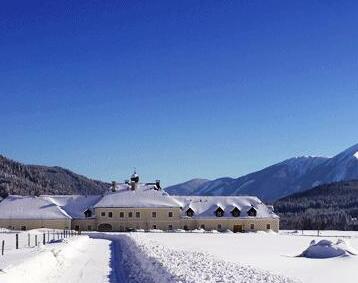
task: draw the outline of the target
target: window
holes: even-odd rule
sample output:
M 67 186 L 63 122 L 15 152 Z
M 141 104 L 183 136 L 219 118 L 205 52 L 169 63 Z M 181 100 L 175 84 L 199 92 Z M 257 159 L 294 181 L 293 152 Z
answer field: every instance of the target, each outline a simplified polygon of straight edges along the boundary
M 90 231 L 92 230 L 92 226 L 90 225 L 88 225 L 87 230 Z
M 75 228 L 76 231 L 79 231 L 80 228 L 79 225 L 76 225 Z
M 153 225 L 153 229 L 157 229 L 157 226 L 155 225 Z
M 216 217 L 223 217 L 224 215 L 224 210 L 220 207 L 218 207 L 215 212 Z
M 188 230 L 188 226 L 186 225 L 185 224 L 183 228 L 186 232 Z
M 240 211 L 236 206 L 231 212 L 232 216 L 235 217 L 239 217 L 240 215 Z
M 266 226 L 267 230 L 270 230 L 271 228 L 270 224 L 267 224 Z
M 173 217 L 173 212 L 170 211 L 168 214 L 168 217 Z
M 132 218 L 133 217 L 133 213 L 131 212 L 129 212 L 128 215 L 129 218 Z
M 247 211 L 248 216 L 253 216 L 254 218 L 257 214 L 257 212 L 255 208 L 253 207 L 252 206 L 248 212 Z
M 173 226 L 172 225 L 168 225 L 168 230 L 173 230 Z
M 194 211 L 190 208 L 186 211 L 186 213 L 188 217 L 192 217 L 194 215 Z
M 21 226 L 21 230 L 24 231 L 26 231 L 26 226 Z
M 140 218 L 140 212 L 136 212 L 136 218 Z
M 222 230 L 222 225 L 220 224 L 217 225 L 217 230 L 220 231 Z
M 121 217 L 119 218 L 124 218 L 124 212 L 120 212 L 119 216 Z
M 101 216 L 104 217 L 105 216 L 105 212 L 101 212 Z
M 111 212 L 109 212 L 108 215 L 109 218 L 112 218 L 113 217 L 113 213 Z
M 205 225 L 203 223 L 200 227 L 200 228 L 205 230 Z
M 156 212 L 152 212 L 152 218 L 156 218 L 157 214 Z
M 87 209 L 84 213 L 86 218 L 92 217 L 92 211 L 89 209 Z
M 250 224 L 250 229 L 253 230 L 254 230 L 254 224 Z

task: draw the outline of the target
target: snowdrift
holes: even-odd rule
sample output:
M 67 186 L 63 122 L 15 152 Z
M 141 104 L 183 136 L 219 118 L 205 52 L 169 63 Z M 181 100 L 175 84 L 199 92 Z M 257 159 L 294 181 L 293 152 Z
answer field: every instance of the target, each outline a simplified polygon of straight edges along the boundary
M 318 259 L 330 258 L 344 256 L 348 256 L 357 255 L 357 253 L 354 249 L 350 247 L 349 243 L 343 240 L 339 239 L 334 244 L 332 241 L 323 239 L 318 242 L 314 241 L 316 240 L 311 241 L 310 246 L 299 255 L 299 257 L 302 257 Z

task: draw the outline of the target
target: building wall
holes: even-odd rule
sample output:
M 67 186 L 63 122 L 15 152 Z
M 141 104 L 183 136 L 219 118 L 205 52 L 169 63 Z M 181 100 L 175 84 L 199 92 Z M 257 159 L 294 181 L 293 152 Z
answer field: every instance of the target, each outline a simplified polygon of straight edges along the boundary
M 108 224 L 112 225 L 113 231 L 125 231 L 128 229 L 140 229 L 149 230 L 154 228 L 163 230 L 178 229 L 180 225 L 180 216 L 181 212 L 180 208 L 96 208 L 95 213 L 97 220 L 97 229 L 102 224 Z M 154 211 L 156 213 L 156 217 L 151 216 Z M 112 217 L 108 217 L 110 212 L 112 212 Z M 169 212 L 172 212 L 172 217 L 169 217 Z M 121 217 L 121 213 L 123 213 L 123 217 Z M 137 213 L 139 213 L 139 217 L 137 217 Z M 102 213 L 106 214 L 103 217 Z M 130 213 L 133 215 L 130 218 Z
M 0 227 L 16 230 L 22 230 L 24 227 L 26 230 L 42 228 L 59 229 L 70 229 L 71 227 L 71 219 L 53 219 L 55 220 L 47 219 L 43 220 L 37 219 L 0 219 Z
M 71 229 L 75 230 L 86 231 L 96 231 L 97 229 L 97 220 L 94 218 L 89 218 L 85 219 L 73 219 L 72 222 Z
M 222 231 L 229 230 L 239 232 L 239 231 L 246 232 L 264 231 L 271 230 L 278 232 L 279 228 L 279 218 L 258 218 L 254 217 L 246 218 L 219 218 L 202 219 L 190 218 L 183 218 L 180 223 L 181 226 L 180 229 L 187 229 L 192 230 L 202 228 L 206 230 L 215 230 Z M 250 225 L 253 224 L 253 226 Z
M 208 219 L 201 219 L 185 217 L 181 217 L 181 208 L 96 208 L 97 230 L 101 224 L 110 224 L 113 231 L 125 231 L 128 229 L 141 229 L 148 230 L 156 228 L 161 230 L 180 229 L 186 229 L 191 230 L 198 229 L 202 227 L 206 230 L 218 230 L 222 231 L 227 230 L 248 232 L 249 231 L 263 231 L 272 230 L 278 233 L 279 227 L 279 218 L 258 218 L 254 217 L 244 218 L 235 218 L 215 217 Z M 136 212 L 140 212 L 140 217 L 136 218 Z M 156 217 L 152 218 L 152 212 L 156 212 Z M 168 217 L 169 212 L 173 213 L 173 217 Z M 108 217 L 110 212 L 112 212 L 112 217 Z M 123 213 L 123 217 L 119 217 L 121 212 Z M 132 217 L 128 217 L 130 212 L 132 213 Z M 102 215 L 103 212 L 105 216 Z
M 21 230 L 23 225 L 27 230 L 40 228 L 61 229 L 79 229 L 82 231 L 95 230 L 99 230 L 101 224 L 110 224 L 112 227 L 112 231 L 125 231 L 128 229 L 141 229 L 148 230 L 156 228 L 161 230 L 180 229 L 186 229 L 190 230 L 199 229 L 203 224 L 204 230 L 214 230 L 223 231 L 227 230 L 247 232 L 252 231 L 263 231 L 272 230 L 278 233 L 279 227 L 279 218 L 258 218 L 254 217 L 244 218 L 235 218 L 215 217 L 208 219 L 201 219 L 185 217 L 181 217 L 181 212 L 180 208 L 97 208 L 95 211 L 95 218 L 79 219 L 75 219 L 71 221 L 71 219 L 44 220 L 18 219 L 0 219 L 0 227 L 17 230 Z M 140 212 L 140 218 L 136 217 L 136 212 Z M 152 212 L 156 212 L 156 217 L 152 217 Z M 112 212 L 112 217 L 109 217 L 109 212 Z M 119 217 L 122 211 L 124 217 Z M 169 217 L 169 212 L 172 212 L 172 217 Z M 132 217 L 128 216 L 131 211 Z M 106 216 L 101 216 L 103 212 Z

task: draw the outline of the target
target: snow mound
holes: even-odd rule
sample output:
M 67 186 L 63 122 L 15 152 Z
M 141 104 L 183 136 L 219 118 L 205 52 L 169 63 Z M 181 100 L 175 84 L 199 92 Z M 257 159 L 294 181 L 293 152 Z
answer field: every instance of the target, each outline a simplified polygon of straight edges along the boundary
M 350 247 L 349 243 L 339 238 L 335 244 L 329 240 L 324 239 L 317 242 L 315 240 L 311 241 L 310 246 L 298 256 L 302 257 L 320 259 L 336 257 L 356 255 L 358 253 L 354 249 Z

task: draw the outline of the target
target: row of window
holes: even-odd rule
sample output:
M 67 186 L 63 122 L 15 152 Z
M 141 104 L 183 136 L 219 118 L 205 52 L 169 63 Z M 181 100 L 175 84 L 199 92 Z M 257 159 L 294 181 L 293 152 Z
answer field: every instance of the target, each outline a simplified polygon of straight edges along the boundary
M 222 231 L 223 229 L 222 225 L 218 223 L 217 228 L 218 231 Z M 253 230 L 255 229 L 255 225 L 254 224 L 250 224 L 250 229 Z M 267 230 L 269 230 L 271 229 L 271 225 L 269 224 L 267 224 L 266 227 Z M 173 225 L 168 225 L 168 230 L 173 230 Z M 243 226 L 239 225 L 240 227 L 237 232 L 243 232 L 242 227 Z M 187 225 L 184 225 L 183 229 L 187 231 L 189 229 Z M 206 228 L 204 224 L 203 224 L 199 227 L 204 230 Z M 152 225 L 152 229 L 157 229 L 157 225 L 153 224 L 155 225 Z M 126 228 L 126 230 L 129 230 L 129 228 Z
M 141 216 L 140 212 L 136 211 L 138 212 L 135 212 L 135 218 L 140 218 Z M 153 211 L 151 215 L 153 219 L 157 217 L 157 212 Z M 124 212 L 120 212 L 119 215 L 120 218 L 124 218 L 125 217 L 125 213 Z M 128 212 L 127 216 L 130 218 L 133 218 L 133 212 Z M 108 212 L 107 216 L 110 218 L 114 217 L 113 216 L 113 212 Z M 173 217 L 173 212 L 169 211 L 171 212 L 168 212 L 168 217 Z M 101 216 L 104 217 L 106 217 L 106 212 L 101 212 Z
M 224 210 L 220 207 L 218 207 L 215 211 L 216 218 L 217 217 L 223 217 L 225 213 Z M 256 208 L 252 207 L 247 211 L 247 215 L 253 217 L 255 217 L 257 214 Z M 239 209 L 235 207 L 231 212 L 231 215 L 234 217 L 239 217 L 241 213 Z M 194 210 L 189 207 L 186 212 L 186 215 L 189 217 L 193 217 L 194 215 Z

